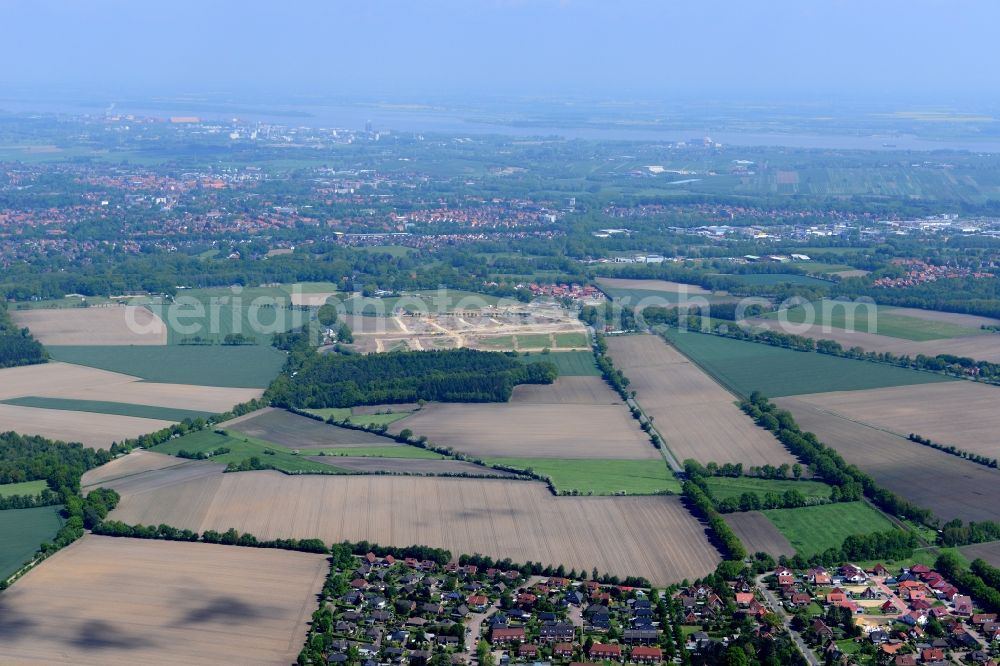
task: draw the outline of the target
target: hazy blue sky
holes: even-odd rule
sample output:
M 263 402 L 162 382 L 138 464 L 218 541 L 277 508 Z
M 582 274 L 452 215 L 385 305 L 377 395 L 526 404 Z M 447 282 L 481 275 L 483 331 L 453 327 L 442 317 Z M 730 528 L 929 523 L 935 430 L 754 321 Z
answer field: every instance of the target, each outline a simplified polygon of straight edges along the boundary
M 818 94 L 988 97 L 1000 90 L 1000 57 L 995 34 L 1000 21 L 998 0 L 653 0 L 450 0 L 283 0 L 279 2 L 203 0 L 1 0 L 0 84 L 10 90 L 27 85 L 55 91 L 80 87 L 126 95 L 132 92 L 233 91 L 399 96 L 487 93 L 537 95 L 550 93 L 601 96 L 794 97 Z

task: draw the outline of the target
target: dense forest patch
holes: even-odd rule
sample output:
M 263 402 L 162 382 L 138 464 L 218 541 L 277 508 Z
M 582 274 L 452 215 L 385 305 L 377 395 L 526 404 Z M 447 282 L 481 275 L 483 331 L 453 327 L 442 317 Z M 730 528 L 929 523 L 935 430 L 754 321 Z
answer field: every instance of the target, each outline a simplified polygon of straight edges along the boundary
M 525 364 L 508 355 L 467 349 L 346 356 L 334 354 L 322 354 L 309 357 L 297 372 L 280 377 L 269 390 L 276 405 L 304 408 L 348 407 L 358 405 L 414 402 L 420 400 L 450 402 L 505 402 L 510 399 L 513 388 L 520 384 L 548 384 L 554 381 L 558 373 L 554 364 L 543 361 Z

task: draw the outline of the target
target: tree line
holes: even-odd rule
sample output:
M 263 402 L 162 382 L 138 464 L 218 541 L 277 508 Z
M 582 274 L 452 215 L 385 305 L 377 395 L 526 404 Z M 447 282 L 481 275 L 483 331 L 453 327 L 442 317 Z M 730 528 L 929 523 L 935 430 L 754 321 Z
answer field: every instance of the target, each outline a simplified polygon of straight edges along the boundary
M 973 561 L 971 570 L 966 570 L 955 553 L 946 551 L 941 553 L 935 561 L 935 569 L 962 591 L 974 598 L 988 612 L 1000 613 L 1000 586 L 996 583 L 1000 577 L 1000 571 L 981 560 Z
M 48 360 L 48 354 L 44 347 L 32 336 L 27 328 L 20 328 L 15 325 L 10 316 L 5 302 L 0 299 L 0 368 L 4 368 L 43 363 Z
M 874 479 L 854 466 L 846 463 L 837 451 L 819 442 L 813 433 L 803 432 L 788 411 L 780 409 L 756 390 L 749 398 L 741 401 L 740 406 L 759 425 L 773 432 L 781 443 L 794 455 L 807 465 L 814 476 L 821 476 L 826 482 L 840 487 L 842 494 L 865 496 L 881 509 L 900 518 L 910 518 L 932 527 L 936 526 L 937 520 L 929 510 L 917 506 L 899 497 L 893 493 L 877 485 Z
M 997 469 L 999 464 L 998 459 L 987 456 L 966 451 L 952 445 L 947 445 L 935 442 L 925 437 L 912 433 L 907 436 L 909 440 L 964 459 L 974 463 Z
M 406 352 L 350 356 L 332 353 L 308 355 L 297 370 L 283 372 L 271 385 L 266 396 L 275 406 L 307 408 L 346 407 L 361 405 L 415 402 L 419 400 L 450 402 L 505 402 L 510 399 L 514 386 L 521 384 L 550 384 L 556 379 L 557 370 L 553 363 L 542 361 L 523 363 L 512 356 L 496 352 L 486 352 L 462 348 L 450 350 Z
M 945 374 L 966 379 L 973 378 L 991 382 L 1000 381 L 1000 364 L 947 354 L 931 356 L 920 354 L 913 356 L 882 352 L 866 351 L 858 346 L 846 348 L 834 340 L 819 339 L 767 329 L 753 330 L 747 325 L 714 324 L 717 306 L 713 305 L 710 318 L 688 312 L 679 308 L 647 308 L 642 312 L 646 324 L 658 324 L 735 339 L 799 351 L 820 353 L 845 358 L 886 364 L 916 370 Z

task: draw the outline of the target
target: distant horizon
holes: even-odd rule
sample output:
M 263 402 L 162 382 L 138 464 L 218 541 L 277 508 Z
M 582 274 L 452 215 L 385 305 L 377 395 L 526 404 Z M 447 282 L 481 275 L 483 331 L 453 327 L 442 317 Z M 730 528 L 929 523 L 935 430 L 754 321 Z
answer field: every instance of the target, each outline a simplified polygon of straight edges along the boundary
M 597 0 L 442 0 L 327 3 L 313 0 L 290 3 L 179 0 L 163 5 L 106 0 L 77 3 L 60 0 L 0 0 L 6 27 L 0 57 L 13 65 L 0 74 L 1 91 L 30 88 L 73 94 L 100 90 L 122 95 L 208 91 L 298 96 L 435 99 L 457 96 L 695 100 L 918 99 L 948 105 L 952 99 L 980 103 L 1000 88 L 993 28 L 1000 20 L 1000 7 L 986 0 L 887 0 L 875 3 L 858 0 L 741 2 L 718 0 L 691 3 L 639 0 L 611 4 Z

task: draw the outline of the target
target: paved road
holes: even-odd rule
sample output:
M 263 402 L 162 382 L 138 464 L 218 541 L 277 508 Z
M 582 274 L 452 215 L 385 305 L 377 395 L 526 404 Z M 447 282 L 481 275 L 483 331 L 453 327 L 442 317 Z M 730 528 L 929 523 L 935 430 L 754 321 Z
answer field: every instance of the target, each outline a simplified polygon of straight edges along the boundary
M 791 617 L 786 611 L 784 607 L 762 581 L 767 574 L 761 574 L 755 578 L 755 585 L 760 591 L 767 603 L 779 617 L 800 652 L 811 666 L 821 666 L 822 663 L 810 647 L 807 645 L 798 632 L 793 630 L 790 625 Z

